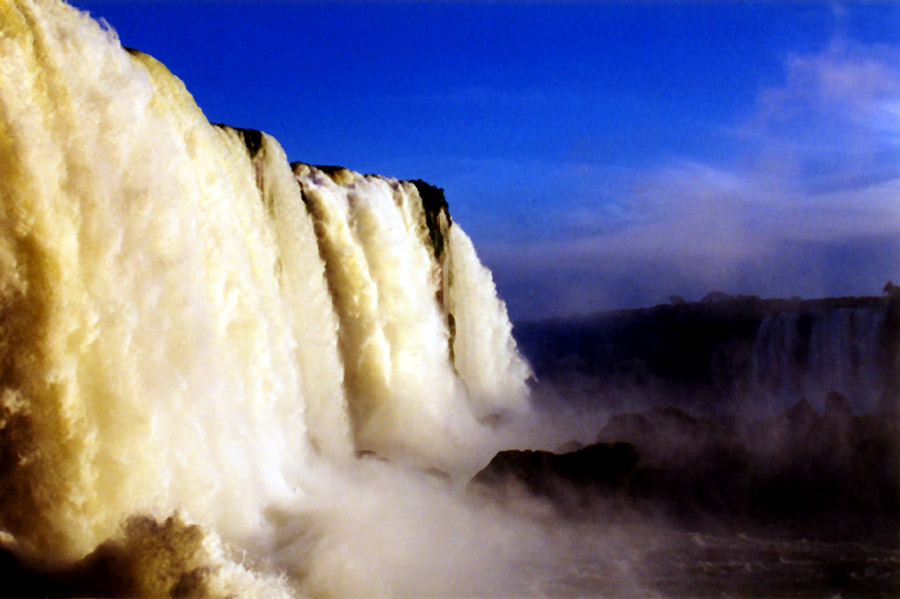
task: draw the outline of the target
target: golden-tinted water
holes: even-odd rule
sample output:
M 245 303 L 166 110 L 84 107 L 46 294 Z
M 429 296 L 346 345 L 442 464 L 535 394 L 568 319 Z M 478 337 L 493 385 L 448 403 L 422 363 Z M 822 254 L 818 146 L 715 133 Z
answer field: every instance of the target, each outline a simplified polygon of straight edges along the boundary
M 293 171 L 277 142 L 266 134 L 210 125 L 178 78 L 149 56 L 122 48 L 115 34 L 64 3 L 4 0 L 0 5 L 0 386 L 2 443 L 0 519 L 7 545 L 20 555 L 64 568 L 84 558 L 108 540 L 126 543 L 128 556 L 172 554 L 190 571 L 207 567 L 204 586 L 213 595 L 258 586 L 260 595 L 295 594 L 304 583 L 327 593 L 348 584 L 391 590 L 391 581 L 352 572 L 352 558 L 319 559 L 331 548 L 365 544 L 357 530 L 340 530 L 342 519 L 377 530 L 373 521 L 399 518 L 381 532 L 390 537 L 407 526 L 396 486 L 411 485 L 411 498 L 460 503 L 447 488 L 435 491 L 404 469 L 432 467 L 454 475 L 478 469 L 500 442 L 486 421 L 527 411 L 526 366 L 516 352 L 505 310 L 464 232 L 442 212 L 430 231 L 419 193 L 413 184 L 345 171 L 340 184 L 312 166 Z M 162 528 L 122 531 L 129 518 L 147 516 L 160 527 L 172 513 L 198 531 L 197 542 L 173 548 Z M 357 449 L 376 453 L 393 465 L 354 464 Z M 385 540 L 377 536 L 358 553 L 385 552 Z M 136 557 L 135 572 L 161 567 L 156 559 Z M 401 562 L 419 560 L 404 544 Z

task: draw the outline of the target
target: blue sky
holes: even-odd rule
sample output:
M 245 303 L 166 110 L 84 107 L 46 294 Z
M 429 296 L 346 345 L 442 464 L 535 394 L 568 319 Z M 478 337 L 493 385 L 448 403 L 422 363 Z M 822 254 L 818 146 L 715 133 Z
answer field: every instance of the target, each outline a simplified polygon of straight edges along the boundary
M 339 165 L 401 178 L 422 178 L 445 189 L 455 219 L 467 230 L 496 281 L 514 319 L 664 303 L 671 293 L 695 300 L 710 290 L 778 297 L 877 294 L 887 279 L 900 280 L 900 3 L 576 2 L 557 3 L 451 2 L 206 2 L 73 2 L 113 25 L 123 44 L 152 54 L 183 80 L 210 121 L 261 129 L 277 137 L 292 160 Z

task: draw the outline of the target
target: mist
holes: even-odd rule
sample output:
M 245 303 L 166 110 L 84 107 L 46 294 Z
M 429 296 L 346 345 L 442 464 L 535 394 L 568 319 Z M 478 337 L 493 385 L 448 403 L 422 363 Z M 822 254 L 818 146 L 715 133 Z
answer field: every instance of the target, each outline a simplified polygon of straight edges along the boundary
M 676 161 L 620 186 L 615 219 L 597 235 L 568 239 L 537 235 L 527 248 L 502 239 L 481 249 L 451 212 L 443 190 L 428 183 L 291 160 L 277 139 L 261 131 L 210 122 L 183 82 L 149 54 L 123 47 L 114 29 L 59 1 L 3 3 L 0 44 L 4 78 L 19 83 L 0 90 L 0 574 L 29 597 L 645 597 L 718 596 L 735 585 L 740 596 L 840 593 L 890 596 L 897 588 L 897 518 L 896 401 L 900 303 L 891 295 L 802 301 L 714 295 L 707 301 L 549 321 L 511 323 L 540 302 L 546 314 L 588 311 L 667 293 L 758 285 L 758 264 L 778 289 L 791 270 L 809 272 L 809 290 L 849 271 L 883 242 L 895 244 L 894 177 L 861 176 L 797 190 L 790 160 L 767 161 L 773 138 L 766 137 L 741 165 Z M 849 102 L 862 116 L 883 118 L 893 93 L 889 61 L 859 61 L 853 48 L 837 46 L 823 56 L 794 57 L 785 83 L 764 94 L 741 134 L 766 132 L 805 101 L 842 120 Z M 545 97 L 511 95 L 502 101 L 544 102 Z M 859 197 L 858 214 L 846 207 L 850 189 Z M 883 272 L 849 278 L 864 287 Z M 529 288 L 536 276 L 557 295 Z M 597 283 L 614 283 L 597 304 Z M 880 157 L 893 137 L 873 141 Z M 825 207 L 838 219 L 809 218 Z

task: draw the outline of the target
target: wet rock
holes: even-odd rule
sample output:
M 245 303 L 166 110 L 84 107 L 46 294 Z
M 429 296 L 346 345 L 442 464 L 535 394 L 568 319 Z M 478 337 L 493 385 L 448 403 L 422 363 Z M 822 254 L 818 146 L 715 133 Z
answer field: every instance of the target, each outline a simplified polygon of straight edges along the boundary
M 771 526 L 816 537 L 861 535 L 900 528 L 900 417 L 894 412 L 856 416 L 849 412 L 847 399 L 833 393 L 826 402 L 826 414 L 822 417 L 805 398 L 772 418 L 751 423 L 733 416 L 725 420 L 696 417 L 679 408 L 658 407 L 639 413 L 623 413 L 610 418 L 598 436 L 603 442 L 570 452 L 518 451 L 501 452 L 473 479 L 471 486 L 490 490 L 503 501 L 519 492 L 549 500 L 558 512 L 572 516 L 593 515 L 600 511 L 662 515 L 674 523 L 692 529 L 729 524 Z
M 14 592 L 15 596 L 25 599 L 42 599 L 48 597 L 72 597 L 72 592 L 64 581 L 61 569 L 52 567 L 45 563 L 30 563 L 22 557 L 15 547 L 5 545 L 0 547 L 0 576 L 4 582 L 4 586 Z
M 656 406 L 642 413 L 625 413 L 611 417 L 598 434 L 597 441 L 608 443 L 618 441 L 624 441 L 632 444 L 639 448 L 644 462 L 648 465 L 670 468 L 679 468 L 696 461 L 709 451 L 708 446 L 713 445 L 725 446 L 735 434 L 722 424 L 706 418 L 694 417 L 681 408 L 666 406 Z
M 623 442 L 594 444 L 568 453 L 558 454 L 546 451 L 512 450 L 499 452 L 470 482 L 470 488 L 481 491 L 487 491 L 489 495 L 502 500 L 508 499 L 512 492 L 523 491 L 531 496 L 549 499 L 562 512 L 567 514 L 589 508 L 592 500 L 624 493 L 627 489 L 629 475 L 634 471 L 639 460 L 639 454 L 633 445 Z
M 576 451 L 581 449 L 585 447 L 585 444 L 579 441 L 573 439 L 561 445 L 555 449 L 554 453 L 558 454 L 562 454 Z
M 782 419 L 795 434 L 805 434 L 812 430 L 820 425 L 821 419 L 818 413 L 812 406 L 808 400 L 804 398 L 783 413 Z
M 701 300 L 702 303 L 709 303 L 726 302 L 731 300 L 732 298 L 729 294 L 719 291 L 713 291 L 706 294 Z
M 847 397 L 836 391 L 832 391 L 826 395 L 825 400 L 826 409 L 825 414 L 825 419 L 846 419 L 852 416 L 851 402 Z
M 0 542 L 0 574 L 6 587 L 17 597 L 27 598 L 64 597 L 166 597 L 179 598 L 208 596 L 208 581 L 210 569 L 201 531 L 196 525 L 185 524 L 178 516 L 173 516 L 162 522 L 148 516 L 135 516 L 127 520 L 121 535 L 106 541 L 82 559 L 74 563 L 52 563 L 45 560 L 30 559 L 14 543 Z
M 433 251 L 436 259 L 441 261 L 446 245 L 445 230 L 441 225 L 441 214 L 445 223 L 445 227 L 449 227 L 452 222 L 443 189 L 432 185 L 420 179 L 410 181 L 416 188 L 421 198 L 425 216 L 426 224 L 432 244 Z
M 776 465 L 788 462 L 806 462 L 817 459 L 824 450 L 826 440 L 823 431 L 823 419 L 806 399 L 802 399 L 785 411 L 773 417 L 746 424 L 742 427 L 742 442 L 762 461 Z

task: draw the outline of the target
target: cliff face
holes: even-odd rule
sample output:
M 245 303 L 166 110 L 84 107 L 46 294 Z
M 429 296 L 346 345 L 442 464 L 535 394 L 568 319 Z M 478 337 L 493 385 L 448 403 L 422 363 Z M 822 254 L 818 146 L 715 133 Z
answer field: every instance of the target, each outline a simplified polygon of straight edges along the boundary
M 727 410 L 744 401 L 761 408 L 781 409 L 805 397 L 818 406 L 832 389 L 850 397 L 857 412 L 878 409 L 896 397 L 900 331 L 900 303 L 896 299 L 861 297 L 812 300 L 768 300 L 745 298 L 657 306 L 647 309 L 599 313 L 582 317 L 518 323 L 515 330 L 520 347 L 532 364 L 540 384 L 561 384 L 571 393 L 592 401 L 599 397 L 616 402 L 638 393 L 649 399 Z

